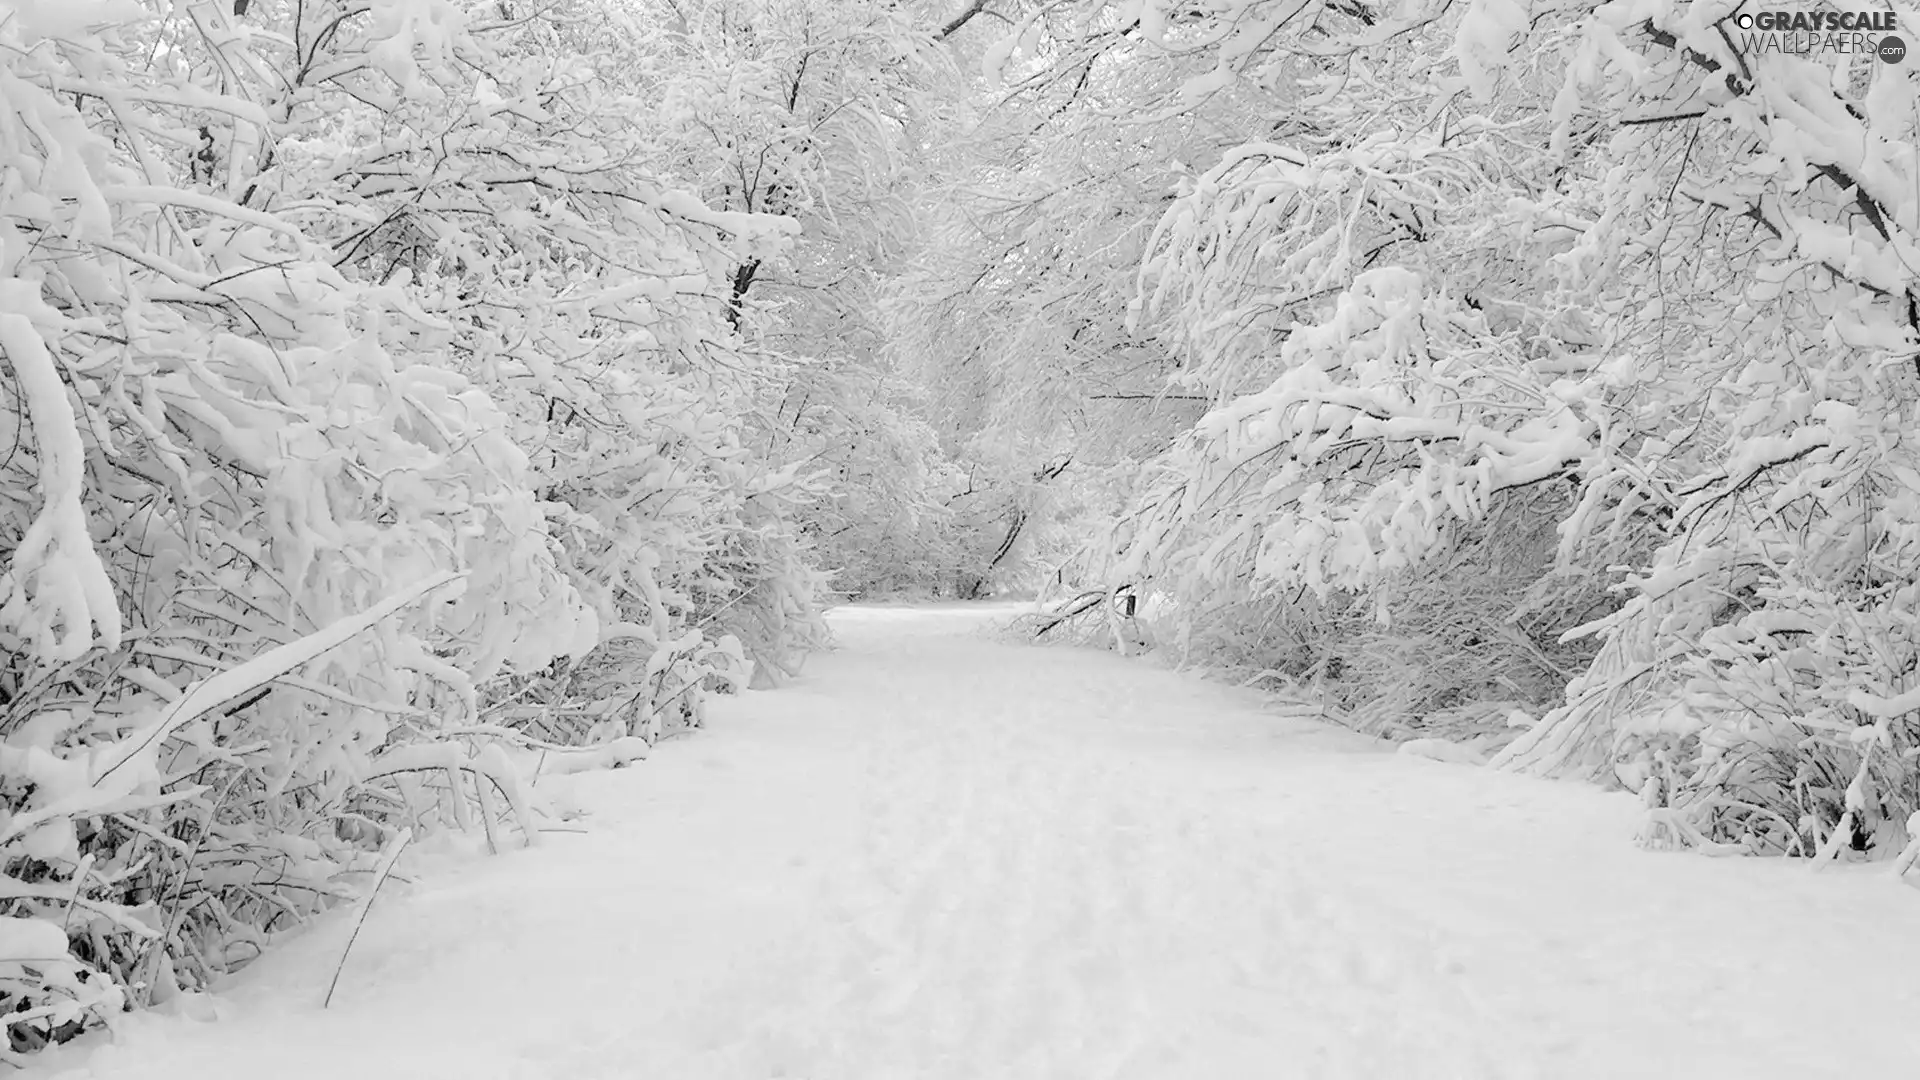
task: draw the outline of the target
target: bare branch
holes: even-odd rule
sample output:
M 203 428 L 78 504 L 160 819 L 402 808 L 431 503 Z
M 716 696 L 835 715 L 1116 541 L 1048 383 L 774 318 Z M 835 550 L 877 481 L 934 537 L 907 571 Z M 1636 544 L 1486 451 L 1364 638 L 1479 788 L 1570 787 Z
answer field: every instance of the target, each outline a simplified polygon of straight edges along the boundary
M 972 0 L 969 7 L 947 22 L 935 36 L 935 40 L 945 40 L 960 29 L 976 16 L 985 11 L 988 0 Z

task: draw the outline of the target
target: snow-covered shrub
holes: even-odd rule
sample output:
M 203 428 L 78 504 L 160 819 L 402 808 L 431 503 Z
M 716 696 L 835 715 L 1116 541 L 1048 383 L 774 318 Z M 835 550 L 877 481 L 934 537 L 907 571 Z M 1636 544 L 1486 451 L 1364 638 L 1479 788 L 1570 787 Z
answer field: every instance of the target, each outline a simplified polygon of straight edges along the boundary
M 1573 503 L 1566 485 L 1539 485 L 1496 495 L 1482 522 L 1449 522 L 1441 550 L 1367 591 L 1344 623 L 1348 636 L 1339 652 L 1339 693 L 1358 728 L 1397 739 L 1438 737 L 1496 747 L 1516 735 L 1508 720 L 1515 708 L 1536 716 L 1561 702 L 1567 682 L 1589 664 L 1596 647 L 1589 639 L 1562 641 L 1564 633 L 1617 606 L 1604 567 L 1562 564 L 1557 558 L 1558 527 Z
M 1240 578 L 1190 582 L 1152 606 L 1149 621 L 1155 637 L 1173 647 L 1179 660 L 1229 680 L 1277 688 L 1306 688 L 1330 716 L 1361 731 L 1397 740 L 1438 737 L 1494 749 L 1513 739 L 1512 711 L 1538 715 L 1561 701 L 1566 684 L 1592 657 L 1596 645 L 1587 639 L 1562 643 L 1561 635 L 1616 605 L 1603 573 L 1571 571 L 1556 564 L 1556 526 L 1569 501 L 1564 489 L 1534 487 L 1495 496 L 1485 521 L 1445 522 L 1437 550 L 1414 565 L 1382 576 L 1370 589 L 1289 587 L 1242 569 Z M 1209 518 L 1196 528 L 1210 530 L 1218 524 Z
M 564 3 L 511 19 L 484 5 L 433 22 L 455 26 L 458 57 L 432 49 L 392 56 L 380 24 L 343 27 L 314 48 L 333 65 L 358 68 L 311 92 L 316 104 L 289 104 L 288 150 L 262 181 L 267 190 L 328 202 L 332 212 L 318 222 L 348 275 L 367 281 L 400 281 L 460 370 L 490 391 L 512 415 L 511 435 L 529 454 L 565 568 L 606 624 L 619 626 L 619 656 L 589 658 L 590 683 L 607 694 L 583 705 L 609 714 L 599 730 L 649 731 L 678 715 L 697 722 L 705 690 L 745 682 L 747 661 L 766 674 L 790 667 L 818 635 L 816 590 L 794 512 L 820 493 L 798 470 L 773 468 L 749 446 L 753 418 L 787 375 L 786 365 L 734 340 L 736 267 L 775 253 L 796 228 L 786 217 L 711 208 L 653 169 L 673 148 L 661 101 L 631 85 L 653 49 L 649 28 L 627 21 L 619 8 Z M 605 679 L 637 649 L 645 655 L 631 684 Z
M 350 894 L 388 836 L 408 825 L 514 825 L 533 843 L 536 813 L 502 747 L 537 740 L 579 742 L 697 720 L 701 693 L 745 678 L 749 652 L 780 668 L 817 633 L 813 574 L 792 513 L 815 494 L 794 470 L 768 468 L 741 444 L 742 414 L 765 395 L 762 377 L 735 373 L 723 268 L 787 230 L 776 218 L 719 214 L 631 165 L 635 100 L 608 94 L 589 62 L 562 72 L 540 57 L 560 21 L 509 19 L 498 3 L 254 4 L 243 19 L 201 2 L 167 13 L 88 0 L 13 8 L 0 21 L 0 374 L 0 754 L 1 1002 L 13 1053 L 61 1039 L 125 1006 L 158 1002 L 248 961 L 278 932 Z M 551 706 L 544 720 L 515 714 L 516 695 Z M 636 651 L 629 666 L 600 662 L 620 647 Z
M 1662 543 L 1625 584 L 1623 608 L 1593 625 L 1602 647 L 1595 664 L 1570 685 L 1567 702 L 1507 752 L 1507 765 L 1659 779 L 1657 807 L 1687 842 L 1740 844 L 1757 851 L 1899 850 L 1920 786 L 1916 778 L 1913 616 L 1920 563 L 1920 463 L 1907 436 L 1920 403 L 1911 261 L 1898 254 L 1913 244 L 1916 87 L 1898 70 L 1868 57 L 1739 55 L 1695 6 L 1686 12 L 1601 11 L 1568 46 L 1575 61 L 1555 105 L 1556 141 L 1579 138 L 1595 110 L 1679 120 L 1632 124 L 1597 142 L 1576 193 L 1539 212 L 1568 214 L 1579 230 L 1554 270 L 1568 301 L 1638 294 L 1610 312 L 1608 332 L 1621 359 L 1603 369 L 1616 423 L 1641 432 L 1610 476 L 1589 481 L 1585 506 L 1636 497 L 1659 522 Z M 1639 164 L 1631 179 L 1605 168 L 1629 159 Z
M 9 377 L 0 389 L 12 450 L 0 468 L 0 543 L 7 555 L 0 607 L 0 781 L 5 800 L 0 842 L 10 920 L 42 952 L 63 941 L 60 957 L 9 955 L 5 1005 L 13 1051 L 29 1050 L 125 1003 L 155 1002 L 253 956 L 267 936 L 342 896 L 387 824 L 410 815 L 401 795 L 372 781 L 395 773 L 394 748 L 470 722 L 480 684 L 497 672 L 592 648 L 599 626 L 556 560 L 527 459 L 496 402 L 419 341 L 420 314 L 391 291 L 354 285 L 294 221 L 186 182 L 194 112 L 218 111 L 257 134 L 266 117 L 247 100 L 207 92 L 174 63 L 145 66 L 152 27 L 135 8 L 86 5 L 18 10 L 0 26 L 0 347 Z M 475 765 L 462 775 L 488 774 L 517 808 L 511 774 Z
M 1727 27 L 1727 5 L 1614 3 L 1539 10 L 1523 24 L 1506 3 L 1309 7 L 1259 0 L 1170 17 L 1159 3 L 1089 3 L 1121 23 L 1139 19 L 1140 54 L 1191 73 L 1177 94 L 1150 74 L 1139 109 L 1208 110 L 1221 93 L 1268 94 L 1280 123 L 1246 128 L 1184 184 L 1145 251 L 1138 326 L 1176 340 L 1184 366 L 1172 386 L 1208 397 L 1215 409 L 1153 469 L 1118 541 L 1114 580 L 1176 595 L 1183 614 L 1218 609 L 1245 625 L 1201 632 L 1283 664 L 1299 642 L 1345 637 L 1364 676 L 1395 683 L 1409 710 L 1469 728 L 1517 703 L 1549 707 L 1496 759 L 1499 765 L 1590 776 L 1643 789 L 1668 840 L 1759 852 L 1898 848 L 1915 796 L 1913 612 L 1920 471 L 1908 437 L 1919 404 L 1914 275 L 1916 84 L 1869 54 L 1752 52 Z M 1297 594 L 1315 598 L 1315 631 L 1246 642 Z M 1057 48 L 1068 70 L 1113 48 L 1104 20 Z M 1493 657 L 1469 650 L 1518 611 L 1535 613 L 1530 631 Z M 1517 499 L 1546 516 L 1516 524 Z M 1357 610 L 1374 628 L 1346 629 Z
M 1184 651 L 1215 663 L 1255 665 L 1313 679 L 1368 730 L 1419 735 L 1430 717 L 1486 701 L 1550 702 L 1583 659 L 1555 643 L 1580 609 L 1606 597 L 1595 583 L 1574 573 L 1555 527 L 1575 505 L 1563 476 L 1589 452 L 1589 427 L 1569 408 L 1539 416 L 1540 403 L 1553 400 L 1520 353 L 1495 335 L 1476 312 L 1427 293 L 1422 278 L 1397 269 L 1364 273 L 1323 324 L 1294 326 L 1278 351 L 1282 374 L 1267 388 L 1218 408 L 1166 462 L 1124 534 L 1114 580 L 1147 582 L 1180 600 Z

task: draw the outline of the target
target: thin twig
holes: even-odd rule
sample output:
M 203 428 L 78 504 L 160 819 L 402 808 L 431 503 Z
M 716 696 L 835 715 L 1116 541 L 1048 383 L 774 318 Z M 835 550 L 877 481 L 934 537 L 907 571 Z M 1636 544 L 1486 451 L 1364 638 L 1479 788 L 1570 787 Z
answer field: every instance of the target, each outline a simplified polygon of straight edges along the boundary
M 403 828 L 387 845 L 375 870 L 371 887 L 360 903 L 353 928 L 336 969 L 323 1002 L 323 1010 L 329 1006 L 347 960 L 362 928 L 375 898 L 384 882 L 390 874 L 399 855 L 412 837 L 412 828 Z

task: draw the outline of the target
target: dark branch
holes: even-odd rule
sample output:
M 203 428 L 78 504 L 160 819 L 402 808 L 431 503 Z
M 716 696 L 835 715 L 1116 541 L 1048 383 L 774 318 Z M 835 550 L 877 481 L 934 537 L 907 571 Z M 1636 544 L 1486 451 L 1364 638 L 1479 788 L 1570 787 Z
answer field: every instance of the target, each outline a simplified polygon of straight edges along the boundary
M 1087 395 L 1089 400 L 1159 400 L 1212 401 L 1211 397 L 1205 395 L 1160 393 L 1111 393 Z
M 965 24 L 985 10 L 988 0 L 972 0 L 969 7 L 945 24 L 936 35 L 936 40 L 944 40 L 962 28 Z
M 760 265 L 759 260 L 753 260 L 738 267 L 733 276 L 730 301 L 726 313 L 729 323 L 736 330 L 740 330 L 745 296 L 752 285 Z
M 1660 124 L 1700 118 L 1706 115 L 1706 111 L 1699 111 L 1651 117 L 1626 118 L 1618 121 L 1624 126 Z

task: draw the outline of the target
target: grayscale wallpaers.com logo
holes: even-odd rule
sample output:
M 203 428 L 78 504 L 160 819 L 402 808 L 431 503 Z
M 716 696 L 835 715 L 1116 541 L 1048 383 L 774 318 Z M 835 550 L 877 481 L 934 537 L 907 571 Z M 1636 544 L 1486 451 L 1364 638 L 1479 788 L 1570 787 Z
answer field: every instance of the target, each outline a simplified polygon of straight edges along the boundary
M 1888 64 L 1899 64 L 1907 55 L 1906 43 L 1894 33 L 1898 28 L 1895 14 L 1889 11 L 1763 11 L 1737 14 L 1730 19 L 1738 31 L 1740 51 L 1749 54 L 1774 52 L 1804 55 L 1815 53 L 1869 54 Z

